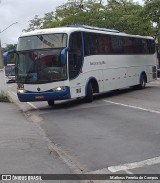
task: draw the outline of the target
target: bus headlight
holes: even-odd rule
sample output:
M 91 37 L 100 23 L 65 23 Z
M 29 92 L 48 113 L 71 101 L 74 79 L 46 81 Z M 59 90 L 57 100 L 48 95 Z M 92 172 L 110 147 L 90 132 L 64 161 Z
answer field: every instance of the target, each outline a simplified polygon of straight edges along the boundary
M 27 92 L 23 89 L 17 89 L 17 93 L 24 93 Z
M 66 89 L 66 86 L 60 86 L 55 88 L 51 89 L 54 91 L 61 91 Z

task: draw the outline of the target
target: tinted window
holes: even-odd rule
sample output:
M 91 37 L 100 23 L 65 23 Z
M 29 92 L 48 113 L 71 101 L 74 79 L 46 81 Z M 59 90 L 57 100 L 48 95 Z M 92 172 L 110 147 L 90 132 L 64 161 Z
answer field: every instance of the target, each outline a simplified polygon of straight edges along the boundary
M 112 53 L 121 53 L 119 54 L 123 53 L 124 46 L 123 48 L 124 44 L 123 37 L 119 36 L 113 36 L 115 35 L 111 36 L 111 47 Z
M 17 47 L 17 51 L 28 50 L 40 49 L 49 48 L 61 48 L 66 47 L 67 43 L 67 35 L 65 34 L 48 34 L 46 35 L 37 35 L 24 37 L 20 37 L 19 40 Z
M 108 35 L 102 34 L 88 33 L 84 33 L 84 52 L 85 56 L 91 55 L 102 54 L 110 53 L 110 36 Z
M 133 45 L 134 53 L 137 54 L 141 54 L 142 52 L 142 40 L 138 38 L 134 38 L 133 41 Z
M 151 39 L 138 38 L 122 36 L 114 35 L 101 34 L 91 33 L 84 33 L 84 50 L 85 56 L 91 55 L 106 54 L 147 54 L 151 54 L 155 53 L 155 41 Z
M 150 55 L 151 54 L 155 53 L 155 41 L 153 40 L 147 40 L 147 44 Z
M 71 34 L 69 40 L 69 46 L 70 50 L 68 54 L 68 58 L 69 70 L 69 78 L 71 79 L 76 77 L 80 72 L 80 70 L 82 66 L 82 39 L 81 32 L 75 32 Z
M 134 53 L 133 46 L 133 38 L 129 37 L 123 37 L 124 43 L 124 54 L 133 54 Z

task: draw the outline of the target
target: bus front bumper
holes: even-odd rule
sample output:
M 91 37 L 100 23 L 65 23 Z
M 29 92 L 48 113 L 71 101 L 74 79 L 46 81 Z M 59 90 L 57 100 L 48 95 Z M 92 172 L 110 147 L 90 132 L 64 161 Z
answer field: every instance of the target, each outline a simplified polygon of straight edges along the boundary
M 23 102 L 27 102 L 42 101 L 46 101 L 59 100 L 63 100 L 70 99 L 70 91 L 69 87 L 67 87 L 63 90 L 59 91 L 39 92 L 30 92 L 18 93 L 17 91 L 17 95 L 20 101 Z

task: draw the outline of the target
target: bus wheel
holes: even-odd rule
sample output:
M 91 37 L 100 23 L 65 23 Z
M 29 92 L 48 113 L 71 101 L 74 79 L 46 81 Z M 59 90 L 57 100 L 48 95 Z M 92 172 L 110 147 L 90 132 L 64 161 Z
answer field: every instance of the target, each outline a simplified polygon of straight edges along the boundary
M 50 106 L 54 106 L 55 104 L 54 100 L 50 100 L 49 102 L 48 100 L 48 105 Z
M 146 86 L 146 81 L 147 83 L 145 74 L 142 74 L 140 78 L 140 82 L 139 87 L 140 89 L 144 89 Z
M 85 100 L 86 98 L 86 102 L 92 102 L 93 100 L 93 90 L 92 85 L 93 84 L 89 83 L 87 91 L 87 94 Z

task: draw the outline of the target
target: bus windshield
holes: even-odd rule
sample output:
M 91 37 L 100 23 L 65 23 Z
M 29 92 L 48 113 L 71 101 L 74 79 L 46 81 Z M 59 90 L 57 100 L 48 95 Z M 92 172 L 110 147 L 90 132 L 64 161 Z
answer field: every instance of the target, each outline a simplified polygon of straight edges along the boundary
M 32 50 L 39 49 L 56 48 L 63 48 L 67 46 L 67 34 L 59 33 L 55 33 L 57 34 L 38 35 L 22 37 L 20 37 L 18 43 L 17 47 L 17 51 Z
M 17 69 L 16 73 L 17 77 L 17 82 L 30 83 L 30 84 L 35 83 L 45 83 L 57 81 L 65 80 L 67 76 L 66 69 L 66 64 L 61 64 L 60 56 L 62 49 L 66 47 L 67 45 L 67 34 L 61 33 L 53 33 L 51 34 L 41 35 L 37 35 L 22 37 L 20 37 L 18 42 L 17 49 Z
M 60 58 L 60 54 L 62 49 L 58 48 L 56 49 L 47 49 L 39 50 L 25 51 L 21 51 L 17 52 L 17 68 L 16 72 L 17 78 L 17 82 L 28 83 L 32 84 L 33 83 L 46 83 L 65 80 L 67 76 L 66 64 L 62 64 Z

